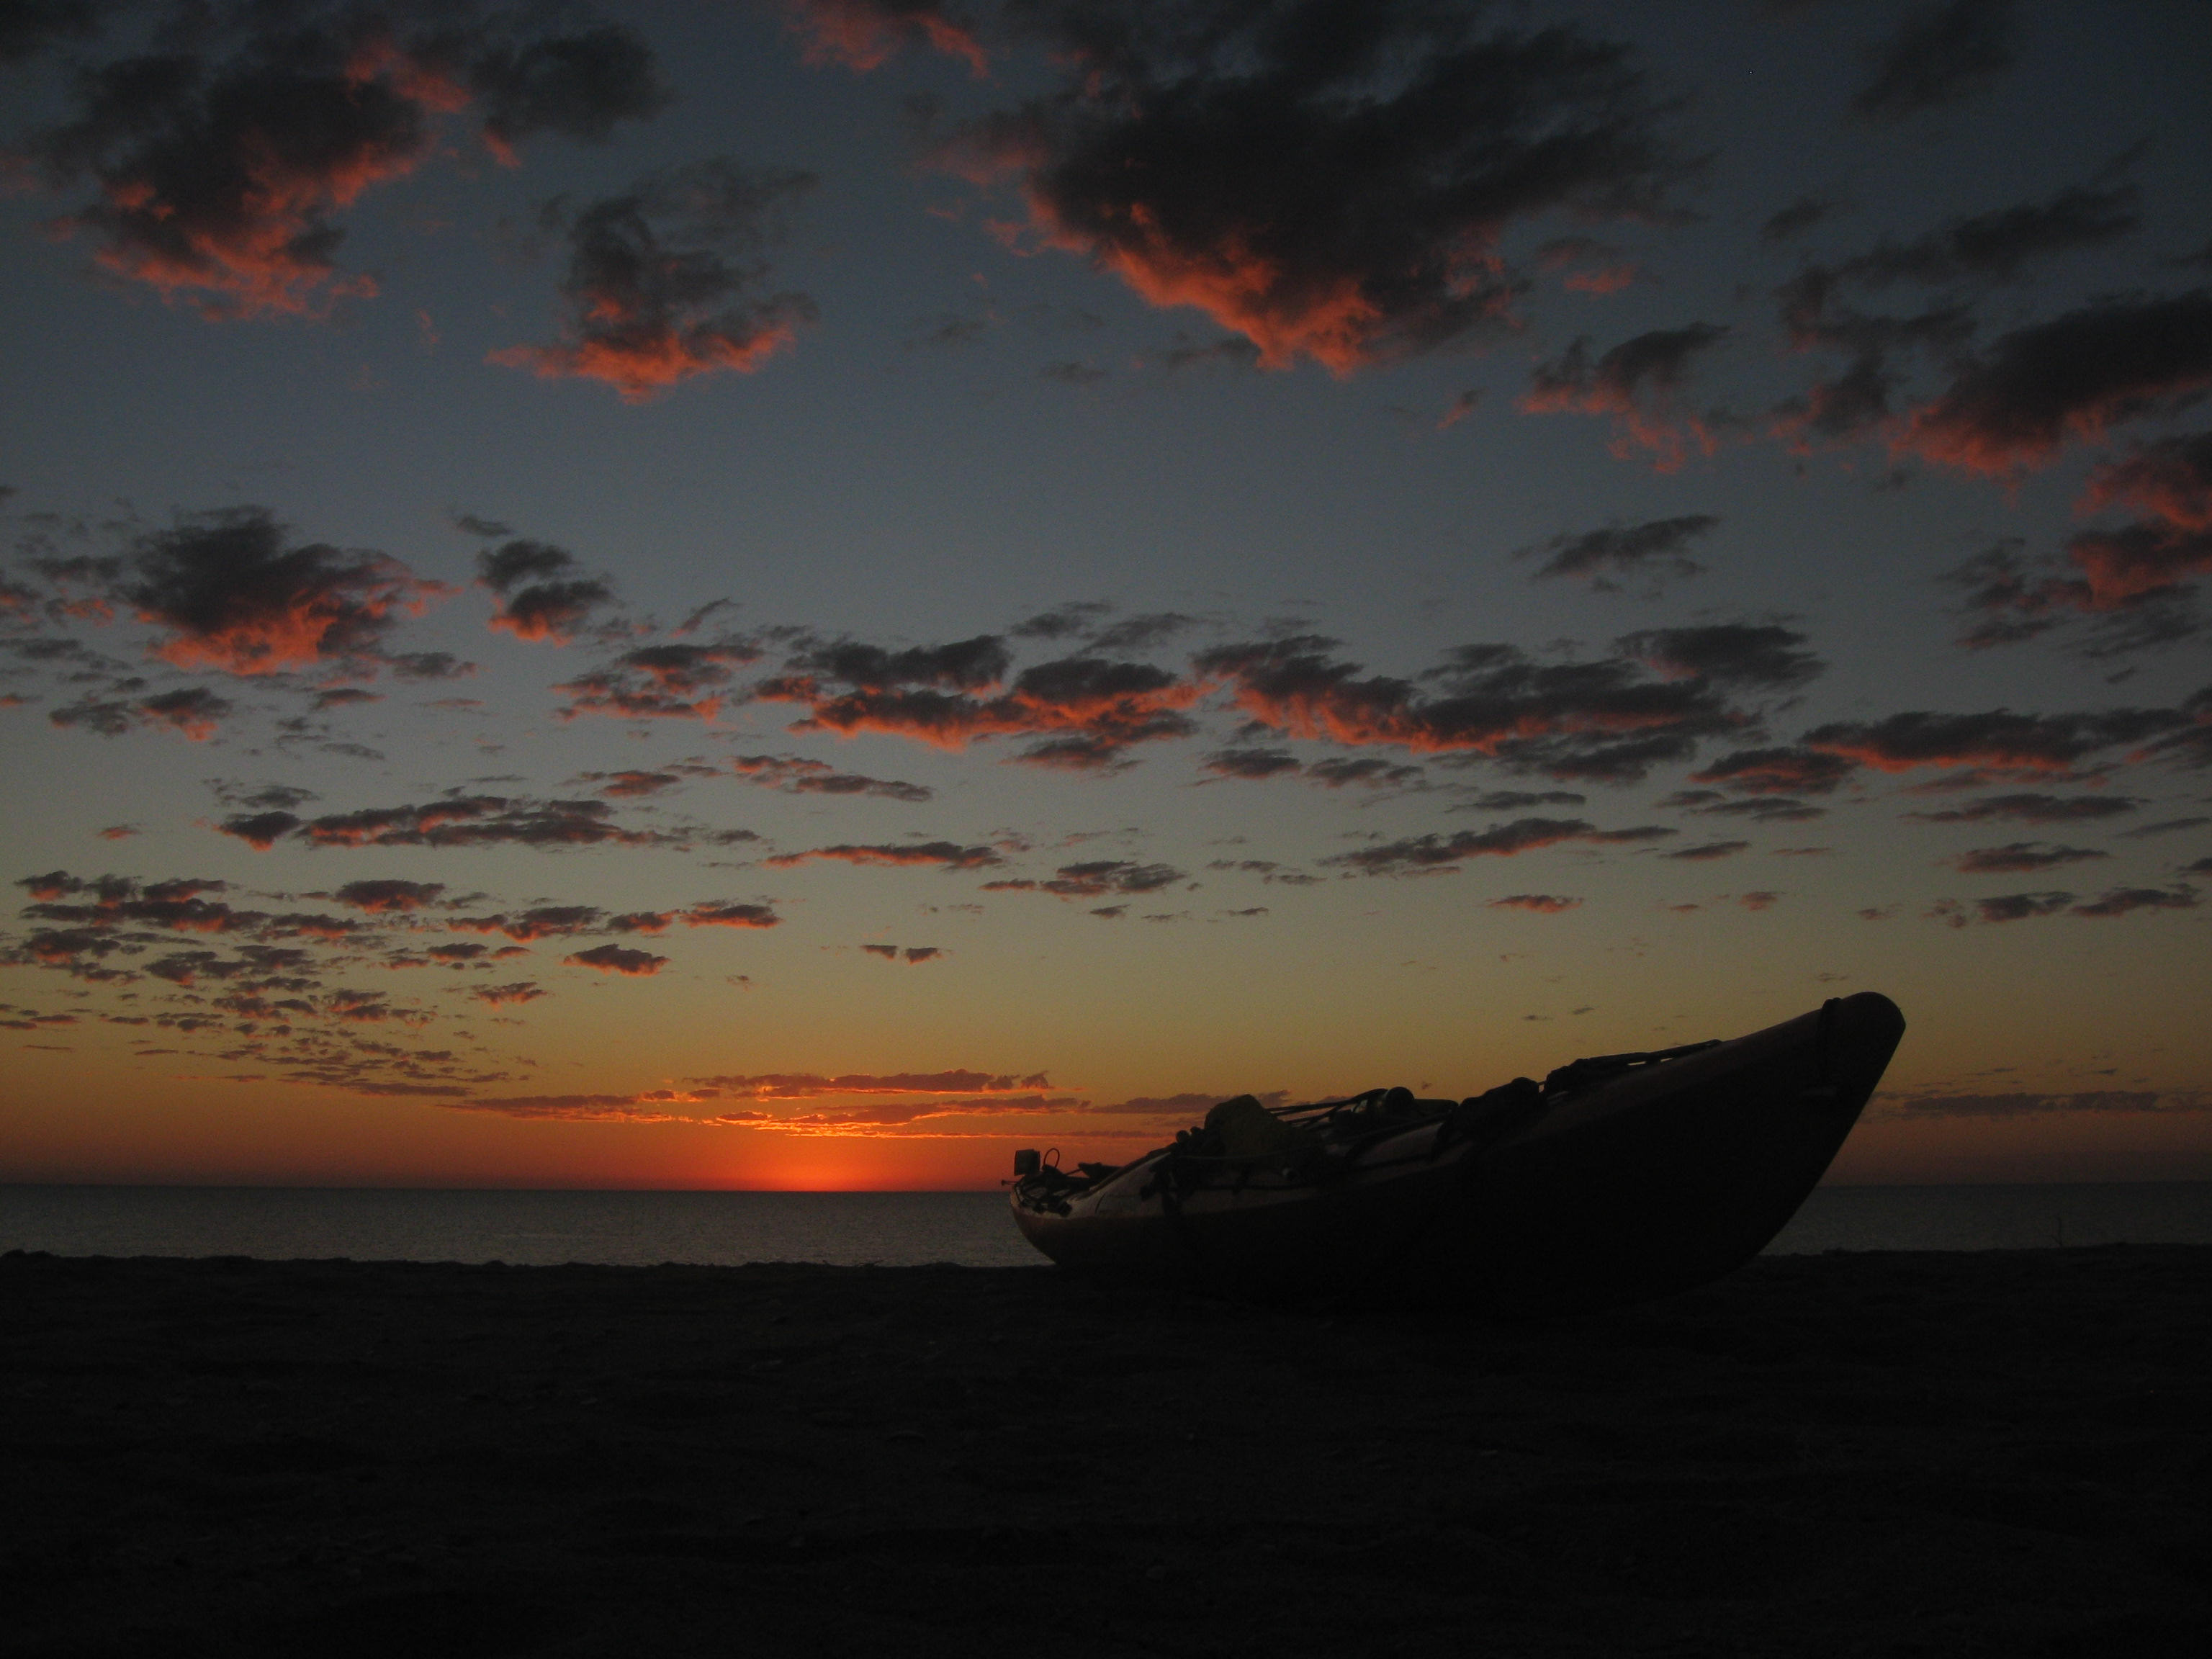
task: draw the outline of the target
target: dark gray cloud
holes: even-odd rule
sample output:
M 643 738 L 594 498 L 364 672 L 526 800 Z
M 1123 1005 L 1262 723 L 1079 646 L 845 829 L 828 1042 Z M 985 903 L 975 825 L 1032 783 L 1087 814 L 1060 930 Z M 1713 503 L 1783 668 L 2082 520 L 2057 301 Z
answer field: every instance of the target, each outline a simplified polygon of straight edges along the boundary
M 1214 647 L 1194 659 L 1200 674 L 1229 683 L 1240 709 L 1261 729 L 1354 746 L 1395 745 L 1421 754 L 1476 756 L 1562 780 L 1634 781 L 1656 764 L 1690 759 L 1700 739 L 1738 731 L 1750 718 L 1729 702 L 1725 684 L 1704 675 L 1655 676 L 1634 655 L 1620 654 L 1587 663 L 1540 664 L 1510 645 L 1488 644 L 1461 647 L 1416 682 L 1362 672 L 1360 665 L 1333 658 L 1334 641 L 1316 635 Z M 1756 658 L 1716 652 L 1712 660 L 1735 674 L 1748 673 Z
M 1124 860 L 1079 861 L 1059 866 L 1053 878 L 1041 880 L 1021 878 L 996 880 L 982 884 L 982 891 L 1040 891 L 1067 899 L 1084 899 L 1119 895 L 1134 896 L 1156 892 L 1187 878 L 1184 872 L 1164 863 L 1143 864 Z
M 478 582 L 501 601 L 489 625 L 522 640 L 566 644 L 597 612 L 614 604 L 613 588 L 603 580 L 569 574 L 578 567 L 573 555 L 552 544 L 529 539 L 514 539 L 477 554 Z
M 0 65 L 19 64 L 63 42 L 88 39 L 98 32 L 100 21 L 97 8 L 88 0 L 12 0 L 0 13 Z
M 1790 690 L 1805 684 L 1825 671 L 1825 663 L 1804 648 L 1806 635 L 1778 625 L 1732 623 L 1702 625 L 1644 630 L 1621 637 L 1614 648 L 1673 678 L 1701 680 L 1717 685 L 1771 690 Z
M 729 757 L 730 770 L 742 781 L 791 793 L 836 796 L 861 795 L 913 803 L 932 800 L 934 793 L 925 786 L 840 771 L 820 761 L 793 756 L 740 755 Z
M 1749 795 L 1830 794 L 1858 770 L 1858 763 L 1842 755 L 1814 749 L 1785 745 L 1737 750 L 1718 757 L 1689 776 L 1693 782 L 1717 785 L 1723 788 Z
M 505 156 L 518 140 L 543 131 L 598 140 L 618 121 L 648 115 L 662 100 L 648 51 L 632 32 L 568 11 L 569 30 L 551 12 L 498 12 L 461 1 L 434 9 L 374 9 L 336 3 L 164 7 L 148 50 L 92 62 L 71 80 L 69 118 L 33 134 L 25 149 L 50 186 L 62 190 L 89 179 L 95 196 L 61 222 L 62 229 L 90 234 L 105 270 L 191 302 L 211 318 L 318 313 L 337 298 L 374 295 L 374 280 L 340 274 L 335 258 L 346 233 L 333 217 L 367 189 L 409 174 L 436 149 L 439 121 L 448 110 L 474 110 L 484 143 Z M 17 30 L 69 21 L 70 7 L 34 4 L 28 24 L 11 12 Z
M 1168 6 L 1129 0 L 1042 1 L 1010 14 L 1018 33 L 1048 46 L 1064 76 L 1059 88 L 958 129 L 941 152 L 945 163 L 979 179 L 1018 178 L 1036 234 L 1048 244 L 1085 254 L 1158 306 L 1194 305 L 1250 342 L 1270 368 L 1310 356 L 1339 372 L 1439 346 L 1501 324 L 1523 280 L 1500 260 L 1500 237 L 1515 222 L 1564 210 L 1590 218 L 1653 213 L 1685 165 L 1662 132 L 1665 112 L 1623 48 L 1568 27 L 1484 33 L 1478 14 L 1404 0 L 1214 0 Z
M 286 809 L 232 816 L 216 825 L 220 832 L 264 850 L 282 838 L 319 848 L 404 846 L 453 848 L 514 845 L 548 848 L 592 846 L 672 847 L 734 844 L 758 838 L 746 830 L 641 830 L 622 825 L 605 800 L 533 800 L 489 795 L 456 795 L 422 804 L 335 813 L 305 820 Z
M 1852 100 L 1852 108 L 1863 118 L 1879 121 L 1893 120 L 1964 99 L 1988 84 L 2016 61 L 2018 32 L 2014 0 L 1946 0 L 1942 3 L 1922 6 L 1908 15 L 1896 32 L 1869 53 L 1869 77 Z
M 1431 833 L 1332 855 L 1321 862 L 1368 876 L 1419 875 L 1455 870 L 1470 859 L 1486 856 L 1511 856 L 1563 844 L 1622 845 L 1645 844 L 1674 836 L 1678 831 L 1664 826 L 1641 826 L 1619 830 L 1601 830 L 1586 820 L 1531 817 L 1494 825 L 1481 830 L 1462 830 L 1446 836 Z
M 82 728 L 106 737 L 118 737 L 134 730 L 149 727 L 167 729 L 198 742 L 213 737 L 223 720 L 234 712 L 234 705 L 203 686 L 181 688 L 140 698 L 118 697 L 88 698 L 49 711 L 48 721 L 58 728 Z
M 1960 372 L 1944 392 L 1911 414 L 1896 444 L 1933 463 L 2005 477 L 2050 462 L 2067 440 L 2093 441 L 2121 422 L 2168 410 L 2212 384 L 2212 289 L 2201 289 L 2172 296 L 2103 301 L 2000 337 Z
M 1969 850 L 1949 861 L 1954 869 L 1967 874 L 2028 873 L 2110 856 L 2101 850 L 2029 842 Z
M 1908 710 L 1875 721 L 1829 723 L 1805 732 L 1803 744 L 1885 771 L 1903 771 L 1922 767 L 1983 769 L 1990 773 L 2065 775 L 2112 749 L 2160 738 L 2191 725 L 2188 714 L 2179 710 L 2121 708 L 2098 712 L 2037 715 L 2002 709 L 1964 715 Z
M 1765 222 L 1761 229 L 1761 240 L 1770 243 L 1787 240 L 1798 235 L 1832 216 L 1838 210 L 1835 204 L 1820 198 L 1806 196 L 1778 210 Z
M 1563 533 L 1540 545 L 1517 550 L 1515 558 L 1549 555 L 1535 574 L 1535 580 L 1562 577 L 1580 580 L 1599 591 L 1616 591 L 1621 577 L 1690 577 L 1702 573 L 1704 568 L 1689 557 L 1685 549 L 1716 529 L 1723 520 L 1711 514 L 1691 514 L 1626 525 L 1616 524 L 1579 533 Z
M 2185 883 L 2172 889 L 2142 888 L 2113 888 L 2094 901 L 2074 906 L 2074 914 L 2091 918 L 2113 918 L 2144 910 L 2193 909 L 2198 905 L 2196 890 Z
M 561 290 L 568 311 L 558 338 L 548 345 L 516 347 L 495 354 L 493 360 L 550 377 L 579 376 L 611 384 L 628 403 L 642 401 L 694 376 L 727 371 L 748 373 L 795 341 L 797 329 L 817 315 L 812 300 L 798 291 L 767 291 L 770 271 L 764 251 L 780 237 L 787 210 L 817 182 L 806 173 L 749 170 L 725 156 L 647 174 L 626 191 L 573 209 L 564 200 L 548 205 L 545 222 L 566 234 L 570 258 Z
M 998 696 L 967 695 L 994 688 L 1011 664 L 1000 638 L 987 635 L 951 645 L 896 651 L 850 642 L 811 647 L 793 659 L 795 672 L 758 683 L 751 690 L 757 700 L 799 703 L 808 712 L 793 730 L 890 733 L 952 749 L 995 736 L 1025 736 L 1038 739 L 1013 758 L 1045 767 L 1087 771 L 1118 769 L 1133 744 L 1190 735 L 1197 726 L 1183 711 L 1205 689 L 1152 665 L 1081 655 L 1025 667 Z
M 564 720 L 591 713 L 630 719 L 667 718 L 711 720 L 720 712 L 735 667 L 755 662 L 762 653 L 758 647 L 746 640 L 726 640 L 714 644 L 660 643 L 632 648 L 608 665 L 555 687 L 571 699 L 557 714 Z
M 1983 798 L 1960 806 L 1935 811 L 1908 812 L 1904 816 L 1935 823 L 1975 823 L 2007 819 L 2033 824 L 2094 822 L 2132 812 L 2141 803 L 2122 795 L 2090 795 L 2063 797 L 2036 793 L 2021 793 Z
M 1727 327 L 1699 322 L 1678 329 L 1650 331 L 1625 341 L 1592 360 L 1587 337 L 1577 337 L 1558 358 L 1536 364 L 1519 407 L 1530 413 L 1577 413 L 1613 417 L 1615 426 L 1614 453 L 1625 458 L 1640 449 L 1650 453 L 1660 471 L 1679 469 L 1693 450 L 1708 454 L 1717 446 L 1706 418 L 1685 407 L 1683 397 L 1694 363 L 1728 337 Z
M 387 634 L 402 617 L 419 611 L 447 588 L 416 577 L 405 565 L 381 553 L 292 542 L 289 531 L 264 507 L 244 507 L 184 517 L 170 527 L 139 536 L 120 561 L 75 561 L 41 568 L 50 578 L 89 580 L 103 603 L 125 609 L 158 631 L 153 654 L 176 666 L 251 676 L 332 664 L 366 669 L 391 661 L 384 647 Z

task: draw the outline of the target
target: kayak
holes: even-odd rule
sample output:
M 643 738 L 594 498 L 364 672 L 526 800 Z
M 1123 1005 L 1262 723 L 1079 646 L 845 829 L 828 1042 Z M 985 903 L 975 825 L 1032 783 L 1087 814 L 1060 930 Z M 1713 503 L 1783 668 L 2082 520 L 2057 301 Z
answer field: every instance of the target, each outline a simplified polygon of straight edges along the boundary
M 1419 1099 L 1401 1087 L 1276 1110 L 1246 1095 L 1215 1106 L 1204 1122 L 1126 1165 L 1085 1164 L 1065 1171 L 1032 1151 L 1017 1152 L 1012 1212 L 1026 1239 L 1063 1268 L 1156 1280 L 1244 1298 L 1454 1304 L 1512 1317 L 1585 1310 L 1674 1293 L 1717 1279 L 1755 1256 L 1794 1215 L 1847 1138 L 1901 1039 L 1905 1022 L 1888 998 L 1865 992 L 1734 1040 L 1586 1059 L 1458 1101 Z

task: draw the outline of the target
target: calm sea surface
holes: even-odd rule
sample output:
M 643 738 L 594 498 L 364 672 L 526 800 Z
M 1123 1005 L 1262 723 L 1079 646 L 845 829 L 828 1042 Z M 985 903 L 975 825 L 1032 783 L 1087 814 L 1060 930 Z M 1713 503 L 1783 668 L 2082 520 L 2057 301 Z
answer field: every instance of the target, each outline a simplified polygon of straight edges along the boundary
M 954 1263 L 978 1267 L 1042 1265 L 1013 1227 L 1003 1195 L 993 1193 L 714 1193 L 74 1187 L 0 1187 L 0 1248 L 80 1255 L 503 1261 L 513 1264 L 804 1261 L 837 1265 Z M 1770 1248 L 1780 1253 L 1881 1249 L 1980 1250 L 2123 1243 L 2212 1243 L 2212 1183 L 1822 1188 Z

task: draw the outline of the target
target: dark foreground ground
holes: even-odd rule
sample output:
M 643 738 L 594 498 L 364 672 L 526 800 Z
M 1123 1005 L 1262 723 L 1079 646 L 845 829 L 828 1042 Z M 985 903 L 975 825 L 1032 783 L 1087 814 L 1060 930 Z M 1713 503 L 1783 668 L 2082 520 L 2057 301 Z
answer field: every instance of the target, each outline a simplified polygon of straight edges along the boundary
M 2005 1254 L 1770 1258 L 1706 1291 L 1621 1313 L 1510 1328 L 1432 1317 L 1296 1315 L 1088 1287 L 1048 1269 L 562 1268 L 0 1257 L 0 1646 L 7 1656 L 872 1654 L 1502 1654 L 2173 1656 L 2212 1654 L 2207 1521 L 2212 1478 L 2212 1249 L 2145 1247 Z

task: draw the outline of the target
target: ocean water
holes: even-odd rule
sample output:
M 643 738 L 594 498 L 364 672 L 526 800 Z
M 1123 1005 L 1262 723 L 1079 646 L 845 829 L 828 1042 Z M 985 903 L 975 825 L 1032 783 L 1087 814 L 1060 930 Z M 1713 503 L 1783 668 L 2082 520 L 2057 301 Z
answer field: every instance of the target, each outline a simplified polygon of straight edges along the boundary
M 83 1255 L 504 1261 L 514 1265 L 805 1262 L 830 1264 L 1027 1266 L 1043 1262 L 1018 1234 L 1000 1193 L 773 1193 L 341 1189 L 0 1186 L 0 1248 Z M 1770 1249 L 1771 1253 L 1889 1249 L 1984 1250 L 2110 1243 L 2212 1243 L 2212 1183 L 2107 1185 L 1837 1187 L 1819 1188 Z

